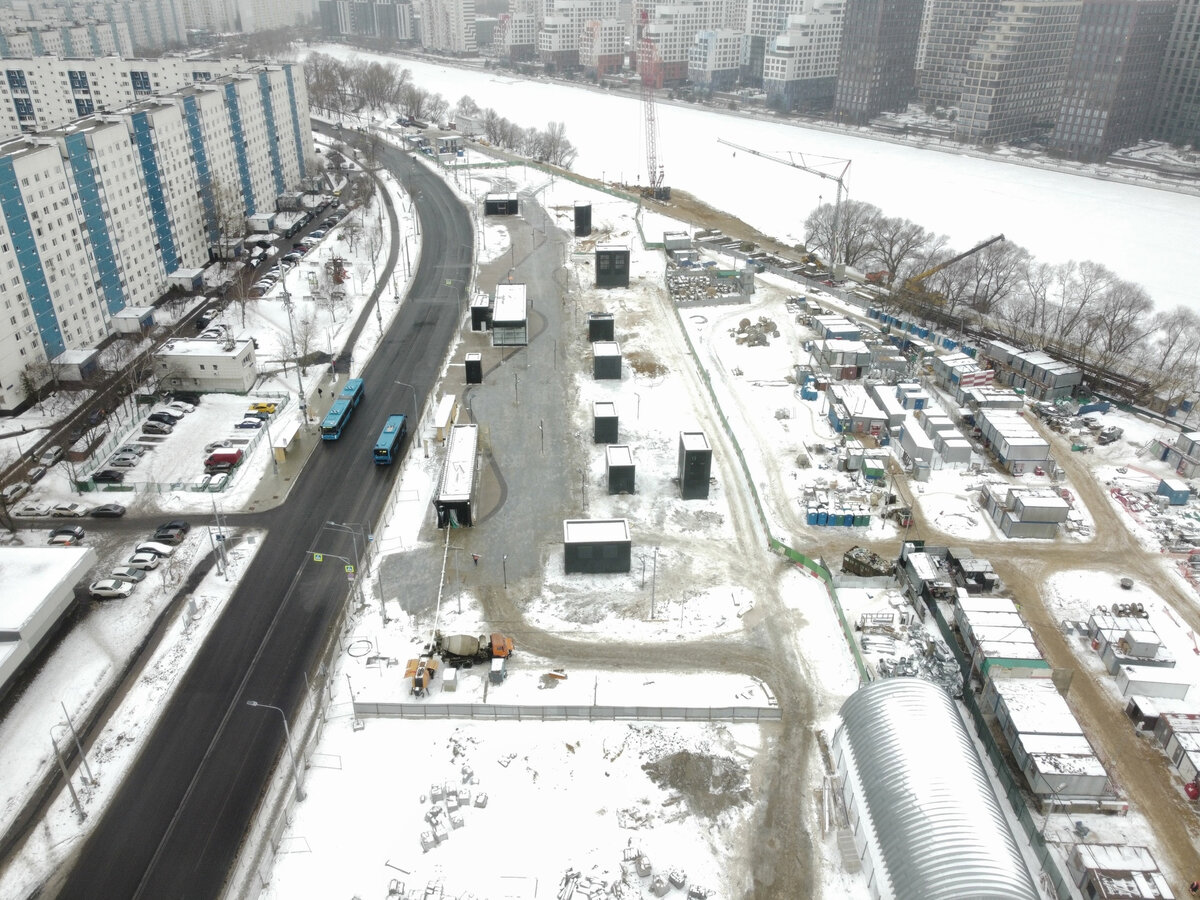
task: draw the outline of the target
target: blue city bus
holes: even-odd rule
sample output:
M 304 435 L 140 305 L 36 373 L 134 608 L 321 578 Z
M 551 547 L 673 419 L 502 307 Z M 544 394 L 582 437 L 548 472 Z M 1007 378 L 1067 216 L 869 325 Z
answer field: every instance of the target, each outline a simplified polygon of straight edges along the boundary
M 348 401 L 352 407 L 357 407 L 364 395 L 364 387 L 362 378 L 348 380 L 346 384 L 338 395 L 338 399 Z
M 361 400 L 364 394 L 363 383 L 362 379 L 350 379 L 346 384 L 322 421 L 320 428 L 320 433 L 323 440 L 336 440 L 340 438 L 343 430 L 348 423 L 355 408 Z
M 406 416 L 397 414 L 389 416 L 374 447 L 373 458 L 376 465 L 388 465 L 399 458 L 401 445 L 407 433 Z

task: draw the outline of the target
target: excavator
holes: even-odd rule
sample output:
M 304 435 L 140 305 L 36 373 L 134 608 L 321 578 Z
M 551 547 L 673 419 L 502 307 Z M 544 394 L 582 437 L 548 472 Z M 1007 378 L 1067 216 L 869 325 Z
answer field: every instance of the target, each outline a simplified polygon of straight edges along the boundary
M 946 268 L 1006 238 L 1002 234 L 992 237 L 967 250 L 931 267 L 926 270 L 907 279 L 894 294 L 901 304 L 940 305 L 944 300 L 939 294 L 925 290 L 921 285 L 925 280 Z

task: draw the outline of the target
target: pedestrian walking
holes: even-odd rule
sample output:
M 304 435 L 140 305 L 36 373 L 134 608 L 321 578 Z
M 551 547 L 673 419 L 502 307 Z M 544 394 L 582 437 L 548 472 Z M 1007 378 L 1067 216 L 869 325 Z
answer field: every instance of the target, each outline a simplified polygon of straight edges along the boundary
M 1195 895 L 1200 894 L 1200 881 L 1193 881 L 1190 885 L 1189 890 L 1191 894 Z
M 472 554 L 472 556 L 473 564 L 477 567 L 480 558 L 478 554 Z
M 323 389 L 319 387 L 318 388 L 318 394 L 319 398 L 323 397 Z

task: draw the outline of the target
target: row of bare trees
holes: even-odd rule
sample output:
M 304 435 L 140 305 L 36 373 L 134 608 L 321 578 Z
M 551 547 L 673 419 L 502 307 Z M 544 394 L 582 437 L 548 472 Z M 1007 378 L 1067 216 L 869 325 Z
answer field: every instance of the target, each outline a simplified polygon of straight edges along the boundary
M 1200 381 L 1200 315 L 1184 307 L 1156 314 L 1152 300 L 1142 287 L 1119 277 L 1103 264 L 1091 261 L 1052 264 L 1038 261 L 1024 247 L 1002 240 L 921 279 L 921 285 L 946 314 L 987 324 L 1023 345 L 1063 350 L 1089 364 L 1134 376 L 1150 385 L 1149 392 L 1175 399 L 1191 393 Z M 834 204 L 824 203 L 812 211 L 805 222 L 807 248 L 827 259 L 835 246 L 838 263 L 875 273 L 874 280 L 895 287 L 921 276 L 958 254 L 946 239 L 907 219 L 886 216 L 877 206 L 847 199 L 835 216 Z
M 316 52 L 308 56 L 304 62 L 310 105 L 339 116 L 368 110 L 388 113 L 395 111 L 418 120 L 435 122 L 443 120 L 451 110 L 450 104 L 440 94 L 428 91 L 415 84 L 409 71 L 394 63 L 366 62 L 349 62 Z M 565 124 L 551 121 L 545 130 L 512 123 L 493 109 L 482 109 L 468 96 L 463 96 L 454 108 L 455 112 L 482 117 L 484 137 L 495 146 L 568 169 L 577 156 L 577 149 L 565 136 Z

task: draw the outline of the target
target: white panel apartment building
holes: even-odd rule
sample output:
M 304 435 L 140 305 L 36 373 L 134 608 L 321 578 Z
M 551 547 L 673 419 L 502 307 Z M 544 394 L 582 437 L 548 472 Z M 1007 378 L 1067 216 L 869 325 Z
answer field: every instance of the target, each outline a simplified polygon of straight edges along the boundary
M 581 64 L 583 53 L 582 44 L 586 42 L 593 58 L 623 52 L 623 46 L 617 50 L 611 37 L 617 33 L 618 6 L 616 0 L 546 0 L 544 19 L 538 37 L 538 50 L 541 60 L 562 67 L 573 67 Z M 586 37 L 584 31 L 590 23 L 613 23 L 608 30 L 609 39 L 607 47 L 601 37 L 601 30 L 598 24 Z
M 474 0 L 417 0 L 413 7 L 420 9 L 420 30 L 422 46 L 426 49 L 459 55 L 473 56 L 477 53 Z
M 48 0 L 31 0 L 14 9 L 13 16 L 5 19 L 4 33 L 13 23 L 29 27 L 33 46 L 23 46 L 15 50 L 15 56 L 39 55 L 96 56 L 116 53 L 131 56 L 145 51 L 187 46 L 187 24 L 184 0 L 95 0 L 62 6 Z M 103 38 L 104 29 L 112 25 L 114 41 L 123 33 L 129 41 L 128 46 L 119 40 L 115 46 L 95 47 L 91 41 Z
M 643 34 L 657 45 L 661 69 L 659 84 L 681 82 L 688 77 L 689 54 L 699 32 L 703 31 L 740 28 L 745 11 L 739 4 L 725 0 L 692 0 L 686 3 L 661 4 L 653 7 Z
M 128 26 L 123 23 L 96 22 L 84 25 L 74 24 L 55 26 L 23 22 L 5 22 L 0 28 L 0 57 L 27 57 L 43 55 L 76 56 L 135 55 L 133 36 Z
M 142 100 L 179 89 L 195 81 L 206 82 L 253 65 L 241 59 L 191 60 L 180 57 L 165 57 L 157 59 L 134 59 L 115 57 L 66 59 L 47 56 L 21 59 L 7 59 L 2 63 L 6 78 L 0 79 L 0 140 L 25 132 L 44 131 L 92 113 L 121 108 Z
M 530 60 L 535 56 L 541 17 L 538 3 L 533 0 L 511 0 L 509 12 L 501 15 L 496 44 L 502 56 L 512 61 Z
M 743 32 L 729 29 L 704 30 L 697 33 L 694 45 L 689 49 L 688 66 L 688 79 L 697 87 L 714 91 L 729 90 L 735 86 L 739 78 L 743 46 Z
M 600 20 L 591 20 L 584 23 L 579 42 L 579 62 L 588 74 L 595 74 L 601 76 L 617 72 L 624 68 L 627 28 L 624 22 L 616 18 Z
M 0 409 L 13 409 L 25 399 L 23 376 L 28 366 L 48 363 L 66 351 L 94 347 L 110 333 L 110 315 L 128 306 L 150 305 L 164 289 L 169 273 L 206 264 L 215 236 L 216 192 L 224 186 L 241 214 L 274 209 L 275 196 L 296 186 L 311 164 L 312 138 L 302 72 L 289 66 L 266 66 L 107 114 L 88 117 L 54 131 L 0 142 Z M 41 380 L 49 374 L 43 366 L 30 374 Z

